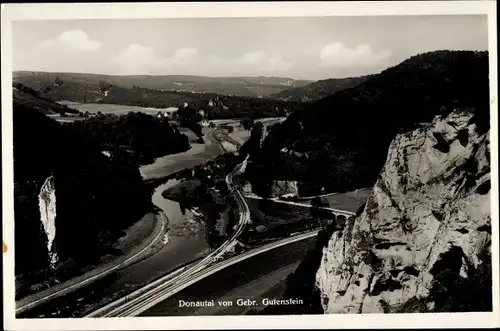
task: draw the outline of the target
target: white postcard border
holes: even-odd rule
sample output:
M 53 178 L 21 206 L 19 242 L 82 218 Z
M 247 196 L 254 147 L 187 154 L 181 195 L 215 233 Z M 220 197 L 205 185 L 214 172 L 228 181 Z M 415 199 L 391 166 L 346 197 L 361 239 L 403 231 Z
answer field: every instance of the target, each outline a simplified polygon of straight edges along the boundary
M 470 327 L 494 327 L 500 324 L 498 284 L 500 279 L 499 268 L 498 161 L 498 103 L 496 13 L 496 1 L 458 1 L 316 2 L 194 3 L 168 3 L 34 4 L 2 4 L 2 137 L 3 241 L 9 249 L 3 254 L 4 306 L 4 329 L 11 330 L 162 330 L 168 329 L 287 328 L 368 328 L 445 327 L 461 328 Z M 69 19 L 110 19 L 196 17 L 269 17 L 415 15 L 467 15 L 488 14 L 488 25 L 490 76 L 491 122 L 490 138 L 491 142 L 492 222 L 493 313 L 392 314 L 276 316 L 172 317 L 45 319 L 16 319 L 14 295 L 14 234 L 12 140 L 12 30 L 12 20 Z

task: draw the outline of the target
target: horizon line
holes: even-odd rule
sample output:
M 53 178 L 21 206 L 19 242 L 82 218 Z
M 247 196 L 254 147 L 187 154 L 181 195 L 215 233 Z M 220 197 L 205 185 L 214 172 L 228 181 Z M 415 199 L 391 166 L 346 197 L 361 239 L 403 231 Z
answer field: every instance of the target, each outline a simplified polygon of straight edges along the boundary
M 12 73 L 19 72 L 29 72 L 53 74 L 74 74 L 119 77 L 138 77 L 142 76 L 151 77 L 168 77 L 177 76 L 192 77 L 205 78 L 222 79 L 253 78 L 276 78 L 287 79 L 297 81 L 306 81 L 310 83 L 326 80 L 335 79 L 344 79 L 355 78 L 374 75 L 381 73 L 383 71 L 396 66 L 413 57 L 425 54 L 448 51 L 453 52 L 489 52 L 489 49 L 485 49 L 481 50 L 477 49 L 474 50 L 470 49 L 435 49 L 437 50 L 427 51 L 415 54 L 404 59 L 397 63 L 390 65 L 383 69 L 380 69 L 370 73 L 366 73 L 361 75 L 333 76 L 315 79 L 307 78 L 296 78 L 288 76 L 279 76 L 273 75 L 269 76 L 259 75 L 255 76 L 247 75 L 223 76 L 211 76 L 188 74 L 114 74 L 106 73 L 86 72 L 64 71 L 48 71 L 24 69 L 12 69 Z
M 124 77 L 136 77 L 140 76 L 155 77 L 167 77 L 180 76 L 189 77 L 212 78 L 277 78 L 294 80 L 299 81 L 304 81 L 315 82 L 320 80 L 331 79 L 338 79 L 360 77 L 365 75 L 340 77 L 322 78 L 318 79 L 304 78 L 296 78 L 288 76 L 270 75 L 271 76 L 259 75 L 254 76 L 248 75 L 222 76 L 199 75 L 189 74 L 117 74 L 103 73 L 91 72 L 59 71 L 29 70 L 31 69 L 12 69 L 12 73 L 19 72 L 33 72 L 37 73 L 60 74 L 73 74 L 92 75 L 101 76 Z M 365 74 L 370 75 L 372 74 Z

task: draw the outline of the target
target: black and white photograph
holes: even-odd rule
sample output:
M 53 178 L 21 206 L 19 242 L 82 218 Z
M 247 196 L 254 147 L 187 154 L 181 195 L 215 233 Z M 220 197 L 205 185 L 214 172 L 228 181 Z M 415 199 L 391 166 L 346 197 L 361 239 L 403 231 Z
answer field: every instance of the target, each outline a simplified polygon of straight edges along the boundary
M 494 1 L 384 2 L 365 3 L 262 3 L 258 3 L 42 4 L 7 4 L 2 11 L 3 262 L 4 312 L 7 330 L 50 330 L 186 328 L 186 317 L 197 317 L 189 328 L 240 327 L 257 320 L 260 326 L 353 327 L 367 315 L 372 327 L 413 321 L 419 325 L 429 316 L 429 325 L 498 326 L 498 202 L 496 5 Z M 108 320 L 114 317 L 137 317 L 133 319 Z

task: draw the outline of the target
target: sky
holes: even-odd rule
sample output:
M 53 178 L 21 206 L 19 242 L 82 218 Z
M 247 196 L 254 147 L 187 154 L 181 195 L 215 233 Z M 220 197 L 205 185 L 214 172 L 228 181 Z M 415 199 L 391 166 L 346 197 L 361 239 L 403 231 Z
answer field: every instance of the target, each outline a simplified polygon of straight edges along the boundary
M 357 76 L 381 71 L 419 53 L 437 50 L 487 50 L 488 44 L 487 27 L 487 17 L 482 15 L 449 15 L 445 16 L 388 16 L 248 18 L 200 18 L 136 19 L 17 21 L 13 23 L 13 70 L 96 73 L 118 75 L 131 75 L 136 74 L 159 75 L 177 74 L 207 76 L 274 76 L 313 80 Z

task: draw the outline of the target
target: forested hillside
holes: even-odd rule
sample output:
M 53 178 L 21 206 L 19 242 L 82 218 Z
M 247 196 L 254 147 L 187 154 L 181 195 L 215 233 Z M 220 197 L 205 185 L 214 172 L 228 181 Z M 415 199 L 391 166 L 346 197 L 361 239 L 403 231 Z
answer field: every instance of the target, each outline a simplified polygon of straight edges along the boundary
M 41 224 L 38 195 L 43 184 L 47 177 L 54 176 L 57 201 L 56 234 L 54 242 L 61 262 L 70 259 L 78 264 L 85 265 L 105 254 L 122 229 L 137 221 L 151 208 L 148 192 L 136 167 L 116 162 L 103 155 L 98 142 L 90 140 L 79 139 L 72 130 L 48 118 L 34 109 L 15 104 L 13 116 L 14 128 L 14 154 L 16 262 L 16 275 L 48 268 L 48 260 L 46 244 L 47 240 Z
M 78 111 L 70 108 L 65 105 L 61 105 L 53 102 L 49 98 L 41 96 L 41 93 L 31 88 L 20 83 L 13 83 L 13 100 L 14 104 L 18 104 L 28 106 L 40 111 L 45 114 L 55 114 L 63 112 L 66 113 L 73 113 L 77 115 Z
M 187 102 L 190 106 L 207 111 L 209 119 L 225 119 L 251 117 L 256 118 L 285 116 L 286 114 L 304 108 L 301 102 L 288 102 L 254 97 L 216 94 L 212 93 L 197 93 L 182 91 L 174 91 L 146 88 L 142 86 L 125 87 L 120 85 L 115 85 L 105 81 L 95 82 L 76 80 L 65 80 L 57 76 L 50 81 L 46 77 L 53 77 L 44 75 L 42 80 L 27 79 L 23 76 L 14 79 L 17 84 L 21 84 L 27 88 L 36 89 L 41 97 L 48 100 L 58 101 L 62 100 L 83 103 L 97 103 L 158 108 L 183 107 Z
M 186 103 L 197 109 L 202 109 L 207 112 L 208 119 L 225 119 L 251 117 L 253 118 L 274 117 L 284 116 L 289 112 L 304 108 L 302 104 L 298 102 L 287 102 L 279 100 L 273 100 L 249 97 L 231 96 L 211 94 L 199 94 L 184 92 L 162 91 L 137 87 L 129 89 L 118 86 L 113 86 L 109 88 L 107 95 L 96 98 L 94 100 L 68 99 L 66 95 L 61 94 L 54 97 L 59 100 L 65 99 L 82 102 L 82 101 L 91 102 L 116 104 L 158 108 L 177 107 L 181 107 Z
M 415 56 L 370 78 L 359 85 L 342 91 L 309 105 L 305 110 L 293 113 L 281 124 L 275 125 L 265 140 L 261 149 L 254 154 L 246 172 L 247 177 L 261 188 L 261 194 L 266 195 L 272 179 L 298 180 L 302 182 L 302 188 L 310 193 L 343 191 L 372 185 L 385 160 L 386 152 L 390 142 L 397 133 L 415 128 L 421 122 L 430 122 L 435 115 L 445 115 L 458 107 L 471 107 L 475 109 L 478 126 L 486 127 L 489 122 L 489 98 L 488 53 L 467 51 L 436 51 Z
M 271 98 L 279 99 L 288 101 L 305 102 L 313 102 L 329 96 L 341 90 L 353 87 L 358 85 L 370 78 L 373 75 L 369 75 L 365 76 L 342 78 L 337 78 L 321 80 L 302 86 L 292 88 L 270 95 Z
M 151 162 L 157 157 L 187 150 L 189 146 L 188 138 L 165 120 L 141 113 L 130 113 L 124 116 L 103 115 L 90 119 L 64 124 L 59 123 L 44 114 L 43 110 L 32 106 L 42 103 L 51 109 L 58 106 L 47 99 L 39 99 L 36 94 L 30 94 L 30 99 L 16 98 L 13 106 L 15 233 L 16 252 L 15 273 L 29 283 L 41 282 L 58 270 L 77 272 L 86 266 L 98 262 L 101 256 L 117 253 L 111 248 L 125 229 L 153 210 L 150 190 L 143 181 L 138 169 L 139 165 Z M 58 260 L 55 269 L 49 270 L 48 238 L 42 225 L 39 202 L 42 187 L 50 176 L 53 180 L 53 186 L 47 194 L 55 194 L 55 236 L 52 248 L 57 252 Z
M 186 75 L 140 75 L 118 76 L 96 74 L 80 73 L 58 73 L 44 72 L 18 71 L 13 73 L 14 80 L 18 81 L 37 89 L 41 89 L 46 88 L 48 91 L 58 77 L 60 81 L 65 82 L 67 86 L 80 86 L 86 89 L 98 89 L 102 83 L 130 88 L 137 86 L 152 89 L 171 91 L 179 91 L 203 93 L 257 97 L 261 96 L 264 97 L 281 91 L 291 87 L 305 86 L 310 81 L 279 77 L 210 77 Z
M 134 164 L 137 166 L 154 162 L 154 158 L 166 155 L 183 152 L 189 149 L 189 144 L 188 137 L 180 132 L 165 119 L 159 119 L 150 115 L 139 112 L 132 112 L 122 116 L 117 116 L 110 114 L 106 114 L 93 118 L 80 121 L 71 122 L 66 124 L 74 133 L 79 139 L 97 142 L 105 152 L 109 153 L 111 158 L 120 162 Z

